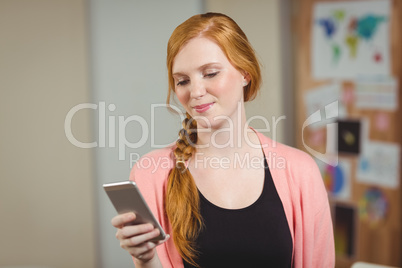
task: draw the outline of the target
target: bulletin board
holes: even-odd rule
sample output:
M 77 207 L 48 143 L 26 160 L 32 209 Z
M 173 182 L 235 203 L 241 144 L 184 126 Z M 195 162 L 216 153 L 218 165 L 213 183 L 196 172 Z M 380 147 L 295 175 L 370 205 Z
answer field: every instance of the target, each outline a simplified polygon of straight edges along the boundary
M 350 267 L 354 262 L 359 261 L 402 267 L 402 208 L 401 155 L 400 157 L 402 118 L 402 0 L 389 0 L 389 15 L 380 15 L 383 6 L 374 8 L 376 12 L 363 14 L 364 8 L 369 8 L 374 2 L 367 4 L 368 1 L 348 1 L 292 0 L 292 24 L 295 65 L 296 129 L 296 144 L 298 148 L 312 154 L 320 167 L 329 196 L 333 219 L 336 244 L 336 267 Z M 360 3 L 364 3 L 359 10 L 347 9 L 342 11 L 336 8 L 326 16 L 332 16 L 333 22 L 324 19 L 328 4 Z M 356 66 L 351 57 L 358 57 L 367 52 L 366 58 L 381 64 L 371 66 L 369 62 L 360 61 Z M 374 21 L 378 27 L 375 33 L 360 28 L 364 23 L 369 24 Z M 378 43 L 367 39 L 375 38 L 375 34 L 388 34 L 388 39 L 379 39 Z M 324 47 L 327 44 L 329 48 L 327 56 L 324 49 L 317 52 L 317 46 Z M 327 34 L 333 40 L 317 37 L 316 33 Z M 356 37 L 356 31 L 362 31 L 360 36 Z M 327 69 L 336 66 L 340 68 L 331 70 Z M 381 24 L 388 27 L 387 33 Z M 325 162 L 318 159 L 325 156 Z M 325 58 L 327 62 L 319 63 Z M 320 33 L 317 27 L 323 28 Z M 344 43 L 336 44 L 337 40 Z M 338 117 L 333 117 L 335 111 Z

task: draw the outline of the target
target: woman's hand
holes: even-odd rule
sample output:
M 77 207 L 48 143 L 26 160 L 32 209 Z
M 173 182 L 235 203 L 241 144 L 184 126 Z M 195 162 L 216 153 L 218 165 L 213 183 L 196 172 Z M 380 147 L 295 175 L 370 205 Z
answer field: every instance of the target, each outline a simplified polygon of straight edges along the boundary
M 149 241 L 158 236 L 160 232 L 157 228 L 154 228 L 152 224 L 127 225 L 135 220 L 136 216 L 134 213 L 126 213 L 117 216 L 112 219 L 112 225 L 118 229 L 116 233 L 116 237 L 120 242 L 120 246 L 131 254 L 136 260 L 138 262 L 143 264 L 151 262 L 160 263 L 156 253 L 155 247 L 165 242 L 169 237 L 168 235 L 165 240 L 159 241 Z

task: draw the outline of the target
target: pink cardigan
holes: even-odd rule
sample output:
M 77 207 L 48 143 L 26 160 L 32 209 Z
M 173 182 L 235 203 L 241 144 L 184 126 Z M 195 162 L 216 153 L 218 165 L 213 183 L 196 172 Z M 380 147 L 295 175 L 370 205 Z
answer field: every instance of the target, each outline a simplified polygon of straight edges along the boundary
M 330 211 L 327 194 L 320 173 L 314 160 L 307 154 L 301 151 L 273 141 L 260 133 L 257 133 L 263 148 L 275 186 L 282 202 L 287 219 L 293 242 L 293 268 L 329 268 L 335 266 L 335 257 L 333 231 Z M 174 146 L 157 150 L 147 154 L 140 159 L 133 168 L 129 178 L 137 183 L 148 204 L 166 232 L 171 235 L 172 230 L 164 210 L 164 199 L 166 191 L 166 184 L 169 172 L 173 166 L 172 153 Z M 177 267 L 183 267 L 182 259 L 175 247 L 173 240 L 171 237 L 167 242 L 157 247 L 157 253 L 164 268 Z

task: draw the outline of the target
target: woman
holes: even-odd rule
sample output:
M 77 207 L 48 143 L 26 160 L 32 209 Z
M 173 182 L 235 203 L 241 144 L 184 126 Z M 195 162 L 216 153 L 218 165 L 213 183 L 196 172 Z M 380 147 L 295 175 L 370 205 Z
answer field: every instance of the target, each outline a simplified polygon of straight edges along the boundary
M 177 27 L 168 41 L 167 62 L 169 81 L 168 104 L 173 93 L 188 113 L 175 145 L 149 153 L 142 158 L 148 158 L 159 165 L 144 168 L 139 160 L 130 175 L 130 179 L 136 181 L 151 209 L 167 233 L 171 234 L 173 239 L 156 242 L 149 241 L 160 233 L 149 224 L 125 226 L 136 218 L 132 212 L 112 218 L 112 224 L 118 229 L 116 235 L 122 247 L 132 255 L 136 267 L 334 267 L 334 249 L 331 219 L 327 196 L 320 174 L 312 158 L 300 151 L 272 141 L 247 125 L 244 102 L 254 99 L 260 87 L 261 79 L 259 64 L 245 34 L 233 20 L 222 14 L 208 13 L 194 16 Z M 283 161 L 266 161 L 273 156 Z

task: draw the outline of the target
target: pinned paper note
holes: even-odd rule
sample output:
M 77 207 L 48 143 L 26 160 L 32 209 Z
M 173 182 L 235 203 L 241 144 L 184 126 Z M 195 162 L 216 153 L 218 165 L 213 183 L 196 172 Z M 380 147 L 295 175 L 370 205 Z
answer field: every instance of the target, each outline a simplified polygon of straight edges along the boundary
M 333 165 L 327 164 L 321 161 L 316 161 L 319 168 L 326 188 L 331 198 L 346 200 L 350 199 L 351 193 L 351 164 L 349 160 L 338 159 L 338 165 Z
M 342 90 L 342 102 L 346 105 L 353 104 L 355 101 L 355 87 L 354 83 L 350 82 L 346 83 L 344 83 Z
M 363 151 L 359 158 L 357 170 L 357 180 L 362 183 L 371 184 L 391 188 L 395 188 L 399 187 L 400 173 L 399 165 L 400 161 L 400 146 L 395 143 L 377 142 L 371 141 L 363 144 Z
M 313 89 L 309 90 L 305 95 L 305 105 L 307 113 L 307 118 L 311 117 L 312 115 L 317 114 L 319 119 L 314 122 L 314 124 L 310 124 L 307 126 L 311 129 L 315 130 L 326 126 L 327 124 L 335 122 L 338 118 L 342 118 L 346 116 L 346 110 L 341 102 L 339 101 L 340 97 L 340 83 L 330 83 L 332 84 L 323 85 Z
M 328 164 L 324 172 L 324 177 L 323 175 L 325 185 L 328 191 L 334 198 L 343 199 L 349 199 L 351 194 L 351 178 L 350 174 L 351 166 L 349 161 L 343 160 L 339 160 L 338 165 L 334 167 L 329 165 Z
M 313 130 L 310 136 L 309 140 L 311 144 L 311 145 L 316 146 L 320 146 L 324 144 L 325 142 L 325 136 L 324 129 Z
M 398 87 L 397 80 L 392 78 L 365 77 L 361 77 L 356 80 L 356 102 L 355 106 L 360 109 L 365 109 L 393 111 L 397 110 L 398 106 Z
M 390 6 L 390 0 L 374 0 L 372 1 L 357 1 L 319 2 L 314 5 L 312 29 L 312 45 L 311 49 L 313 73 L 313 77 L 317 79 L 338 78 L 353 78 L 360 74 L 371 75 L 390 75 L 390 46 L 389 42 Z
M 369 223 L 371 227 L 375 227 L 384 220 L 387 214 L 389 207 L 389 203 L 383 191 L 377 188 L 369 188 L 362 196 L 359 201 L 359 213 L 361 220 Z
M 377 130 L 383 132 L 389 130 L 390 124 L 390 118 L 388 114 L 384 112 L 377 112 L 375 116 L 375 121 L 374 125 Z

